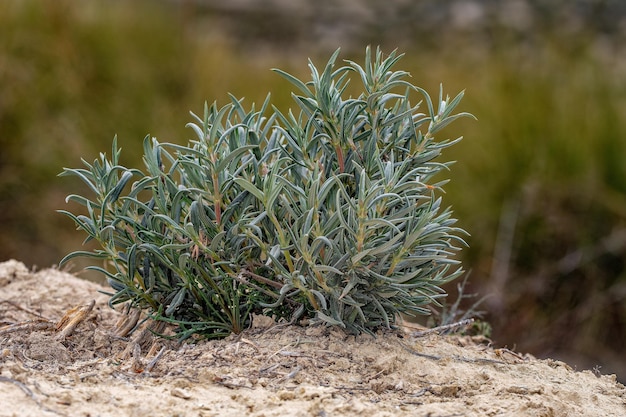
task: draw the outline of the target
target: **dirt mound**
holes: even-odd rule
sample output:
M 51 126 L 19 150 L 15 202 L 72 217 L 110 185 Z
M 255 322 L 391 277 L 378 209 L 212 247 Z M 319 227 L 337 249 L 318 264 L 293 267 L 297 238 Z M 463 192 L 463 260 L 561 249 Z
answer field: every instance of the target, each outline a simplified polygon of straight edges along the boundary
M 137 313 L 114 311 L 107 306 L 108 297 L 98 292 L 102 287 L 54 269 L 32 273 L 18 261 L 0 263 L 0 416 L 143 416 L 166 415 L 221 416 L 328 416 L 351 415 L 374 416 L 477 416 L 500 415 L 557 416 L 580 415 L 626 416 L 626 387 L 616 382 L 615 376 L 597 376 L 588 371 L 576 372 L 564 363 L 551 360 L 539 360 L 504 349 L 493 349 L 467 337 L 444 337 L 433 334 L 418 338 L 396 332 L 354 337 L 334 329 L 277 325 L 257 317 L 252 328 L 243 334 L 222 340 L 182 345 L 152 336 L 155 323 L 143 322 Z

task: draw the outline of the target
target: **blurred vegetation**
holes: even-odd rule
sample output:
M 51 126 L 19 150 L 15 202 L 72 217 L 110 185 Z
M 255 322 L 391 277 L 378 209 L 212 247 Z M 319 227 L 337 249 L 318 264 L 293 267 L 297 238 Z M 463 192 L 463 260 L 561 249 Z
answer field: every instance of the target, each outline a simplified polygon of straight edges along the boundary
M 461 121 L 446 132 L 451 138 L 461 134 L 466 138 L 445 155 L 455 160 L 446 196 L 462 226 L 472 234 L 464 258 L 465 269 L 471 269 L 470 290 L 492 295 L 485 305 L 496 343 L 536 354 L 557 356 L 587 369 L 600 364 L 602 372 L 616 372 L 623 381 L 626 377 L 626 182 L 626 88 L 623 29 L 617 24 L 626 14 L 619 2 L 572 1 L 569 8 L 550 7 L 534 2 L 536 9 L 516 14 L 527 18 L 507 21 L 499 10 L 476 9 L 478 1 L 453 2 L 467 7 L 446 12 L 432 0 L 381 11 L 363 1 L 358 15 L 365 23 L 358 27 L 348 6 L 317 13 L 236 8 L 227 2 L 177 2 L 21 1 L 13 0 L 0 3 L 0 259 L 14 258 L 42 267 L 57 263 L 63 255 L 80 247 L 81 237 L 70 221 L 53 210 L 67 207 L 63 200 L 69 192 L 82 192 L 78 183 L 55 177 L 64 166 L 77 167 L 81 157 L 91 160 L 107 149 L 117 133 L 126 166 L 139 165 L 142 139 L 148 133 L 164 141 L 186 143 L 193 133 L 184 127 L 191 111 L 199 112 L 205 100 L 226 103 L 228 92 L 259 103 L 272 90 L 274 104 L 283 109 L 290 105 L 289 85 L 268 69 L 277 66 L 299 76 L 306 75 L 305 58 L 321 63 L 339 46 L 359 60 L 366 42 L 407 53 L 401 65 L 412 72 L 413 81 L 436 95 L 440 82 L 452 94 L 466 88 L 462 109 L 476 115 L 479 121 Z M 524 1 L 506 1 L 519 7 Z

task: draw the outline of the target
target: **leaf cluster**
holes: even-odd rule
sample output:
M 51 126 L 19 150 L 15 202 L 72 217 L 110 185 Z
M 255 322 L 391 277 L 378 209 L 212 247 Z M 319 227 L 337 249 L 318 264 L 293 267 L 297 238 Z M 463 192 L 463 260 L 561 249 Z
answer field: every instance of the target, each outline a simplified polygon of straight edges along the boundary
M 252 313 L 293 321 L 304 318 L 342 327 L 355 333 L 393 326 L 398 314 L 428 314 L 427 306 L 446 294 L 440 287 L 463 272 L 451 256 L 465 243 L 460 236 L 464 234 L 437 194 L 446 181 L 435 182 L 435 176 L 450 165 L 437 160 L 442 150 L 457 140 L 435 141 L 435 133 L 465 113 L 452 114 L 464 93 L 451 99 L 440 93 L 436 108 L 426 91 L 407 82 L 408 72 L 391 70 L 401 56 L 367 49 L 364 67 L 350 60 L 338 68 L 336 51 L 321 72 L 309 61 L 312 79 L 306 83 L 280 70 L 275 70 L 295 86 L 297 110 L 284 113 L 270 107 L 269 96 L 260 107 L 247 109 L 235 96 L 227 106 L 205 105 L 204 113 L 188 125 L 197 137 L 185 146 L 144 138 L 145 171 L 121 167 L 115 139 L 110 159 L 105 155 L 83 169 L 65 169 L 61 175 L 79 176 L 96 196 L 92 199 L 73 194 L 67 198 L 86 206 L 86 214 L 79 215 L 64 211 L 100 248 L 93 251 L 76 251 L 63 258 L 63 263 L 76 256 L 87 256 L 105 261 L 104 266 L 89 267 L 105 274 L 112 289 L 110 304 L 127 302 L 149 311 L 154 319 L 175 323 L 181 339 L 196 333 L 213 338 L 243 331 Z M 356 99 L 345 94 L 351 75 L 363 85 Z M 409 99 L 416 92 L 424 101 L 413 105 Z M 426 113 L 419 111 L 425 101 Z

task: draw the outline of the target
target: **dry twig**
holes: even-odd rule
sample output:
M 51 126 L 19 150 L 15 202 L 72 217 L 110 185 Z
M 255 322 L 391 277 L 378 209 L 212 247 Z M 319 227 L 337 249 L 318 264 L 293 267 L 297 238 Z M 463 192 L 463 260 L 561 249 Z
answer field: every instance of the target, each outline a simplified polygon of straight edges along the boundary
M 132 309 L 131 312 L 122 316 L 116 325 L 117 331 L 116 329 L 115 335 L 119 337 L 124 337 L 129 335 L 136 327 L 140 317 L 141 313 L 141 309 Z
M 27 313 L 35 316 L 41 319 L 50 321 L 50 319 L 46 317 L 45 317 L 39 313 L 26 307 L 24 307 L 10 300 L 2 300 L 1 302 L 0 300 L 0 304 L 5 303 L 10 305 L 17 309 L 21 310 Z
M 43 410 L 47 412 L 51 412 L 57 414 L 62 414 L 57 411 L 49 408 L 41 404 L 41 403 L 35 396 L 31 389 L 21 382 L 11 378 L 0 375 L 0 382 L 7 382 L 11 383 L 15 385 L 19 388 L 39 406 Z
M 167 347 L 163 346 L 154 358 L 146 365 L 145 370 L 147 372 L 151 372 L 151 371 L 162 356 L 166 349 L 166 348 Z
M 46 320 L 40 319 L 38 320 L 31 320 L 24 322 L 11 324 L 6 326 L 0 327 L 0 336 L 13 332 L 25 330 L 30 331 L 39 330 L 43 330 L 51 328 L 55 324 Z
M 57 340 L 63 340 L 72 334 L 76 327 L 87 318 L 95 305 L 95 300 L 92 300 L 89 304 L 75 307 L 66 312 L 56 325 L 55 329 L 60 332 L 57 336 Z
M 435 333 L 440 334 L 440 333 L 452 330 L 457 330 L 463 327 L 465 327 L 473 323 L 474 319 L 470 319 L 462 320 L 458 322 L 440 326 L 429 329 L 422 331 L 413 332 L 410 336 L 417 337 L 422 337 L 431 334 Z

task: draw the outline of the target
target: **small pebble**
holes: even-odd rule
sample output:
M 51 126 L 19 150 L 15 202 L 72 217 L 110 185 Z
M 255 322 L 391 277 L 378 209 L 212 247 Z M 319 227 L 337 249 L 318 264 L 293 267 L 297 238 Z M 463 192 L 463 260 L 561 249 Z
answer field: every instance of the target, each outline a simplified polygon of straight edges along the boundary
M 189 392 L 180 388 L 173 388 L 171 392 L 171 393 L 173 396 L 187 400 L 191 398 L 193 396 Z
M 278 395 L 279 399 L 284 401 L 289 400 L 294 400 L 296 397 L 295 393 L 292 391 L 286 391 L 284 390 L 278 393 Z

